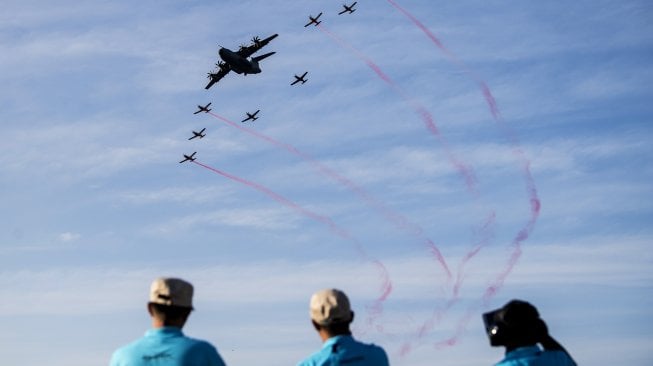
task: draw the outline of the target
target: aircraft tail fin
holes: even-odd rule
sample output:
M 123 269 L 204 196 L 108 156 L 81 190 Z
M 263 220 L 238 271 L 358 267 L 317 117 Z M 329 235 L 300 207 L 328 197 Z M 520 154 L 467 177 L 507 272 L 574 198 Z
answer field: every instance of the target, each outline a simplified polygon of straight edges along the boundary
M 254 57 L 251 59 L 257 62 L 272 55 L 276 53 L 277 52 L 271 52 L 258 56 Z

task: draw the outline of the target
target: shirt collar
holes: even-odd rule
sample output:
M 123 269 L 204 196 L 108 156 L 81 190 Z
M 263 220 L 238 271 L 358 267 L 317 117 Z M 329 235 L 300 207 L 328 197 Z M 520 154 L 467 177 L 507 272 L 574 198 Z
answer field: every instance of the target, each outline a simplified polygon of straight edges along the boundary
M 507 353 L 506 352 L 505 358 L 506 360 L 536 355 L 542 352 L 539 346 L 535 345 L 531 346 L 520 347 L 515 349 Z
M 326 348 L 331 347 L 335 344 L 345 342 L 353 338 L 352 337 L 351 335 L 337 335 L 326 340 L 324 343 L 322 348 Z
M 146 336 L 155 336 L 164 337 L 179 336 L 183 335 L 181 328 L 177 327 L 169 326 L 163 326 L 165 327 L 151 329 L 146 332 Z

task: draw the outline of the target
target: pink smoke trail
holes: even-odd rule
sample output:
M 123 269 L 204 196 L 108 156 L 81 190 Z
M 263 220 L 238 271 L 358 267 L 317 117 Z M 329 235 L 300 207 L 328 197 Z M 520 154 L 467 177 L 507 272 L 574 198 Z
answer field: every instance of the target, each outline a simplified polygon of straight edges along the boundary
M 318 25 L 317 28 L 334 40 L 342 47 L 351 51 L 369 67 L 376 73 L 378 77 L 384 81 L 403 99 L 408 103 L 423 122 L 428 131 L 437 139 L 444 148 L 449 161 L 456 169 L 463 178 L 469 191 L 476 196 L 476 179 L 473 170 L 456 157 L 446 140 L 439 131 L 433 117 L 427 109 L 418 102 L 412 98 L 401 88 L 376 64 L 368 57 L 341 38 L 331 32 L 324 25 Z
M 503 286 L 506 279 L 512 271 L 522 255 L 522 244 L 531 234 L 540 212 L 540 202 L 536 199 L 531 199 L 530 203 L 531 209 L 531 216 L 526 224 L 517 234 L 513 239 L 511 245 L 513 249 L 508 259 L 505 267 L 486 288 L 481 298 L 480 303 L 469 307 L 459 322 L 455 334 L 451 337 L 435 343 L 434 345 L 436 349 L 440 349 L 444 347 L 454 346 L 458 343 L 459 339 L 465 332 L 472 317 L 477 314 L 480 308 L 486 308 Z M 529 193 L 535 196 L 534 187 L 529 186 Z
M 387 0 L 391 5 L 401 12 L 423 31 L 428 38 L 445 54 L 450 61 L 456 65 L 474 81 L 478 84 L 495 121 L 500 126 L 502 131 L 510 143 L 513 150 L 513 154 L 517 156 L 521 162 L 523 174 L 526 181 L 527 189 L 531 203 L 531 218 L 524 228 L 527 231 L 526 238 L 530 232 L 536 221 L 539 215 L 540 204 L 534 180 L 530 171 L 530 161 L 526 158 L 524 153 L 520 147 L 519 141 L 514 132 L 505 125 L 495 98 L 487 84 L 472 70 L 463 62 L 456 57 L 428 28 L 409 12 L 400 6 L 393 0 Z
M 381 280 L 380 295 L 369 309 L 369 316 L 368 323 L 372 324 L 377 317 L 381 315 L 383 307 L 383 303 L 389 296 L 392 291 L 392 284 L 386 267 L 377 259 L 369 257 L 362 244 L 347 231 L 336 224 L 331 218 L 316 213 L 303 207 L 262 185 L 228 173 L 194 160 L 193 163 L 215 173 L 239 183 L 250 187 L 266 195 L 270 198 L 304 216 L 327 226 L 332 233 L 343 239 L 353 243 L 357 251 L 362 258 L 372 263 L 380 271 Z
M 456 278 L 453 289 L 453 299 L 458 299 L 460 290 L 464 277 L 464 268 L 467 264 L 479 251 L 490 243 L 493 233 L 492 227 L 494 226 L 496 219 L 496 214 L 493 210 L 489 215 L 485 223 L 480 230 L 481 237 L 477 244 L 464 256 L 458 266 Z
M 290 144 L 281 142 L 255 130 L 240 125 L 220 115 L 210 112 L 209 114 L 231 126 L 236 128 L 250 135 L 283 149 L 307 162 L 315 169 L 323 175 L 333 180 L 346 187 L 360 198 L 361 200 L 381 214 L 385 219 L 394 224 L 396 228 L 408 233 L 424 244 L 429 252 L 440 265 L 445 272 L 448 280 L 452 278 L 451 272 L 442 253 L 434 242 L 424 235 L 424 230 L 416 224 L 410 222 L 407 218 L 392 210 L 361 187 L 349 179 L 341 175 Z
M 476 179 L 471 168 L 467 166 L 455 157 L 447 142 L 438 130 L 433 118 L 426 108 L 411 98 L 376 64 L 368 57 L 348 43 L 321 25 L 318 25 L 318 28 L 333 39 L 342 47 L 351 51 L 369 67 L 375 72 L 378 77 L 384 81 L 407 102 L 408 102 L 424 123 L 427 129 L 443 146 L 450 162 L 464 178 L 469 192 L 476 198 L 478 198 L 478 194 L 476 190 Z M 458 300 L 457 296 L 462 282 L 462 278 L 459 273 L 458 279 L 454 285 L 452 299 L 448 300 L 443 308 L 434 310 L 433 315 L 422 324 L 417 333 L 417 338 L 421 339 L 441 320 L 444 313 L 450 309 Z M 487 242 L 487 240 L 472 250 L 463 264 L 476 254 Z M 406 343 L 401 347 L 400 352 L 402 356 L 407 354 L 412 348 L 411 343 Z M 494 218 L 494 211 L 490 214 Z
M 500 289 L 522 254 L 521 245 L 530 235 L 538 219 L 541 207 L 541 203 L 538 197 L 536 186 L 530 170 L 530 163 L 521 149 L 517 137 L 504 123 L 495 99 L 486 83 L 474 72 L 461 61 L 450 51 L 443 44 L 427 27 L 411 14 L 392 0 L 386 0 L 393 6 L 407 17 L 426 34 L 429 39 L 446 55 L 448 59 L 463 71 L 479 86 L 494 119 L 510 143 L 513 153 L 521 162 L 522 174 L 524 178 L 530 203 L 530 217 L 524 227 L 520 230 L 512 241 L 513 251 L 510 256 L 506 267 L 488 287 L 483 296 L 483 302 L 486 306 Z M 462 321 L 457 335 L 444 343 L 450 345 L 454 344 L 469 320 L 469 314 Z
M 486 83 L 472 70 L 463 62 L 447 49 L 441 41 L 422 23 L 415 17 L 405 9 L 400 6 L 393 0 L 387 0 L 390 4 L 402 13 L 413 22 L 416 26 L 422 30 L 425 34 L 447 57 L 451 62 L 455 64 L 475 82 L 479 85 L 490 110 L 495 119 L 500 118 L 500 112 L 497 106 L 495 99 Z
M 424 337 L 430 333 L 436 325 L 440 323 L 445 314 L 459 301 L 460 290 L 464 277 L 464 267 L 478 252 L 490 242 L 493 233 L 492 229 L 495 223 L 496 214 L 493 210 L 488 216 L 485 222 L 479 230 L 481 237 L 471 250 L 461 259 L 456 272 L 456 279 L 452 291 L 452 297 L 440 308 L 434 310 L 432 314 L 418 329 L 413 341 L 406 341 L 399 349 L 399 355 L 402 357 L 407 355 L 412 349 L 414 341 L 422 341 Z M 461 333 L 458 329 L 456 334 Z

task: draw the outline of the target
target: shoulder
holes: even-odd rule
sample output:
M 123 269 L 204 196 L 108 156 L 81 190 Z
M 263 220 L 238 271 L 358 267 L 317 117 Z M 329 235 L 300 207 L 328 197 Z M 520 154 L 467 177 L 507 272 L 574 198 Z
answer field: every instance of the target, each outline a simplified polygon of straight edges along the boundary
M 353 343 L 360 349 L 364 350 L 366 352 L 386 355 L 385 350 L 381 347 L 373 343 L 368 343 L 362 342 L 352 338 Z
M 365 360 L 366 364 L 372 364 L 376 366 L 384 366 L 389 365 L 389 361 L 386 353 L 384 349 L 376 344 L 370 343 L 365 343 L 351 338 L 351 346 L 350 351 L 354 354 L 358 354 L 362 356 Z
M 111 359 L 110 365 L 115 366 L 126 365 L 140 349 L 142 341 L 142 338 L 120 347 L 113 352 Z
M 576 363 L 568 356 L 566 352 L 556 350 L 554 351 L 540 351 L 536 353 L 529 354 L 513 355 L 511 357 L 507 357 L 494 366 L 576 366 Z
M 558 350 L 550 350 L 548 351 L 544 351 L 541 355 L 541 359 L 544 361 L 542 365 L 576 366 L 576 364 L 566 352 Z
M 373 343 L 365 343 L 359 342 L 364 348 L 370 352 L 376 353 L 380 353 L 385 354 L 385 350 L 381 347 Z
M 329 353 L 324 350 L 325 349 L 321 349 L 318 351 L 313 353 L 297 364 L 297 366 L 315 366 L 323 364 L 323 363 L 327 358 L 328 360 Z
M 375 364 L 382 365 L 388 365 L 389 363 L 387 355 L 384 349 L 381 347 L 377 345 L 373 344 L 365 344 L 366 352 L 369 356 L 374 358 L 375 362 Z
M 221 366 L 225 365 L 225 364 L 218 352 L 216 347 L 207 341 L 203 340 L 186 337 L 185 342 L 186 342 L 185 347 L 186 349 L 185 356 L 191 358 L 200 362 L 208 362 L 208 365 L 217 365 Z
M 128 355 L 140 349 L 144 345 L 145 341 L 145 337 L 142 337 L 135 340 L 116 349 L 113 354 L 114 357 L 118 357 Z
M 199 339 L 187 337 L 184 337 L 186 343 L 189 348 L 192 348 L 198 350 L 212 351 L 216 351 L 216 349 L 214 345 L 207 341 Z

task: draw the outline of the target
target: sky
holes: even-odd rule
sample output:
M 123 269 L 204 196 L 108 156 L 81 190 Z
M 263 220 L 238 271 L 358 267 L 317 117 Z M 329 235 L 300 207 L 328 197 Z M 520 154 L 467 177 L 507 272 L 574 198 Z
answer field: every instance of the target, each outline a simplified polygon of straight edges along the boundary
M 321 347 L 308 316 L 309 295 L 322 288 L 337 287 L 349 294 L 356 316 L 352 326 L 355 338 L 383 346 L 393 365 L 491 365 L 502 359 L 503 349 L 489 347 L 480 315 L 517 297 L 535 304 L 554 337 L 568 349 L 579 365 L 653 364 L 653 184 L 653 104 L 653 5 L 647 1 L 504 1 L 360 0 L 354 13 L 340 15 L 342 1 L 133 1 L 5 0 L 0 18 L 0 210 L 0 355 L 3 365 L 107 365 L 114 349 L 141 336 L 151 325 L 145 309 L 150 281 L 159 276 L 181 277 L 195 284 L 195 310 L 184 329 L 186 335 L 211 341 L 229 365 L 293 365 Z M 244 76 L 231 73 L 209 90 L 204 89 L 222 46 L 234 50 L 255 36 L 264 37 L 280 34 L 259 53 L 277 52 L 261 62 L 262 74 Z M 323 12 L 320 27 L 303 27 L 309 16 Z M 306 84 L 290 86 L 295 74 L 308 71 Z M 212 113 L 193 114 L 197 105 L 211 102 Z M 259 120 L 240 123 L 246 113 L 259 109 Z M 198 160 L 179 164 L 184 155 L 194 152 Z M 204 127 L 206 138 L 187 140 Z

